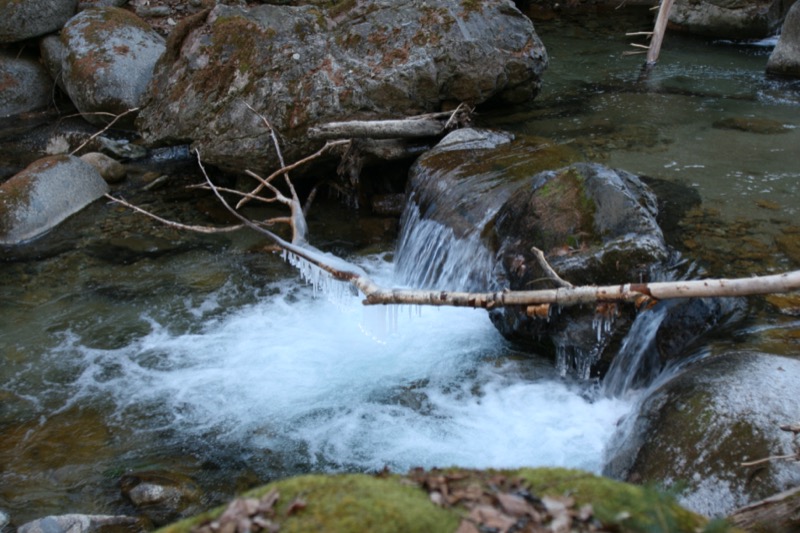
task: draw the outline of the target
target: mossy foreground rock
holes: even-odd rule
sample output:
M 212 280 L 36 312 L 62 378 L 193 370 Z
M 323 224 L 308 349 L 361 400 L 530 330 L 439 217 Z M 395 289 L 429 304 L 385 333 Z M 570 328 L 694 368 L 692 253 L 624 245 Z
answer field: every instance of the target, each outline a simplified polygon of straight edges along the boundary
M 533 531 L 549 527 L 559 531 L 647 531 L 692 532 L 705 530 L 724 531 L 731 530 L 723 523 L 708 524 L 706 519 L 682 508 L 668 495 L 649 489 L 614 481 L 577 470 L 555 469 L 523 469 L 511 471 L 482 471 L 455 469 L 427 471 L 413 470 L 408 476 L 351 474 L 334 476 L 312 475 L 282 480 L 251 491 L 230 504 L 161 529 L 162 533 L 219 531 L 246 526 L 252 531 L 308 532 L 313 531 L 338 532 L 370 531 L 389 532 L 412 532 L 497 531 Z

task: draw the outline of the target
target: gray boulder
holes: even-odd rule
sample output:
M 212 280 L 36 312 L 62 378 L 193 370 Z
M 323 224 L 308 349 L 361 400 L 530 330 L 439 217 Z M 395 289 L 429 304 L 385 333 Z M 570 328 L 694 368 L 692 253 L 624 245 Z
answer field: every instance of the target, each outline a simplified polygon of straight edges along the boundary
M 123 516 L 97 515 L 68 514 L 66 515 L 50 516 L 24 524 L 18 528 L 17 533 L 99 533 L 126 530 L 133 531 L 139 529 L 142 525 L 139 519 L 133 517 Z
M 0 244 L 7 245 L 20 244 L 40 236 L 108 191 L 108 185 L 93 166 L 74 156 L 61 155 L 44 158 L 34 162 L 22 171 L 0 185 Z
M 2 90 L 0 90 L 0 116 L 9 116 L 44 108 L 50 103 L 52 92 L 53 81 L 45 69 L 35 60 L 0 52 L 0 78 L 2 82 Z
M 0 43 L 11 43 L 47 34 L 58 30 L 75 14 L 78 0 L 0 0 Z
M 543 250 L 554 269 L 572 284 L 610 284 L 642 279 L 664 265 L 670 254 L 658 225 L 656 198 L 635 175 L 597 165 L 571 162 L 579 157 L 570 149 L 536 138 L 514 138 L 494 132 L 461 130 L 447 136 L 437 147 L 420 157 L 412 168 L 409 180 L 409 197 L 395 265 L 404 282 L 414 287 L 478 291 L 547 289 L 554 287 L 532 251 L 533 246 Z M 587 377 L 616 332 L 623 332 L 630 324 L 634 309 L 617 313 L 614 307 L 609 308 L 609 321 L 599 320 L 593 308 L 553 309 L 543 315 L 529 314 L 526 308 L 508 307 L 490 312 L 490 318 L 505 337 L 531 346 L 539 353 L 553 352 L 564 371 Z
M 539 89 L 541 74 L 547 64 L 546 53 L 531 23 L 509 0 L 462 2 L 454 0 L 363 0 L 337 3 L 334 7 L 260 5 L 249 9 L 218 4 L 207 16 L 189 19 L 173 32 L 175 40 L 157 69 L 149 101 L 137 121 L 146 142 L 166 144 L 191 141 L 207 161 L 223 168 L 263 170 L 279 166 L 274 147 L 261 115 L 278 131 L 286 161 L 293 161 L 319 148 L 322 143 L 309 140 L 305 134 L 309 127 L 324 122 L 348 119 L 394 118 L 440 110 L 442 106 L 461 101 L 477 105 L 490 100 L 518 103 L 532 99 Z
M 781 30 L 781 34 L 777 44 L 770 56 L 767 65 L 767 72 L 776 75 L 788 77 L 800 77 L 800 2 L 795 2 L 786 17 Z
M 164 40 L 143 21 L 129 11 L 113 7 L 86 9 L 68 21 L 60 36 L 65 49 L 62 65 L 62 73 L 65 88 L 70 98 L 86 120 L 94 124 L 107 124 L 110 117 L 96 114 L 101 112 L 116 115 L 140 106 L 153 73 L 154 66 L 165 49 Z
M 671 29 L 704 36 L 731 39 L 763 38 L 775 34 L 792 2 L 784 0 L 676 0 L 670 12 L 669 20 Z
M 649 394 L 638 413 L 621 426 L 620 443 L 608 446 L 614 452 L 604 474 L 620 479 L 675 488 L 681 492 L 679 500 L 686 507 L 706 516 L 718 517 L 727 515 L 733 510 L 800 484 L 800 468 L 793 461 L 767 461 L 749 467 L 741 464 L 769 457 L 796 453 L 792 433 L 780 430 L 780 426 L 796 423 L 800 407 L 800 400 L 796 393 L 800 385 L 800 361 L 794 358 L 758 353 L 731 352 L 688 366 L 681 373 Z

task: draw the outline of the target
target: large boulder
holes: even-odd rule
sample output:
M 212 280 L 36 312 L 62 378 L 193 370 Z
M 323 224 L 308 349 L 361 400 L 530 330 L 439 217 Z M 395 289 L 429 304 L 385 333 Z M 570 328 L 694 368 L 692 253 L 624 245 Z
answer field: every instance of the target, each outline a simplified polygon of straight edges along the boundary
M 574 285 L 611 285 L 628 282 L 650 281 L 654 275 L 661 276 L 671 256 L 656 219 L 658 211 L 656 197 L 638 177 L 630 173 L 596 164 L 578 163 L 565 168 L 535 175 L 505 204 L 496 217 L 493 235 L 496 242 L 500 264 L 497 274 L 504 279 L 507 288 L 514 290 L 553 288 L 553 284 L 534 251 L 534 247 L 543 251 L 549 264 L 561 277 Z M 596 366 L 615 337 L 627 330 L 636 314 L 632 306 L 600 305 L 589 309 L 578 306 L 563 308 L 552 306 L 544 316 L 529 309 L 510 306 L 491 312 L 492 321 L 506 337 L 528 343 L 542 351 L 552 344 L 561 373 L 573 371 L 585 379 L 599 370 Z
M 576 285 L 647 281 L 649 275 L 663 270 L 670 254 L 656 219 L 657 207 L 655 196 L 635 175 L 595 164 L 571 163 L 577 156 L 570 150 L 537 138 L 513 138 L 506 134 L 474 130 L 460 130 L 445 137 L 439 145 L 419 158 L 410 172 L 409 197 L 396 262 L 405 282 L 416 287 L 478 291 L 547 289 L 554 287 L 532 248 L 541 249 L 554 269 L 565 279 Z M 492 322 L 505 337 L 529 345 L 538 352 L 556 354 L 562 370 L 587 377 L 616 333 L 630 326 L 634 311 L 608 306 L 600 316 L 592 309 L 573 307 L 536 314 L 523 307 L 511 306 L 491 311 Z
M 0 245 L 16 245 L 38 237 L 103 195 L 108 191 L 108 186 L 95 168 L 91 165 L 74 156 L 61 155 L 44 158 L 36 161 L 19 173 L 0 185 Z
M 64 86 L 70 98 L 85 119 L 94 124 L 106 124 L 111 120 L 108 114 L 117 115 L 140 106 L 153 73 L 153 68 L 165 49 L 164 40 L 143 21 L 129 11 L 113 7 L 87 9 L 69 20 L 60 36 L 65 49 L 63 53 L 62 72 Z
M 800 382 L 800 363 L 797 359 L 766 354 L 731 352 L 688 366 L 678 375 L 648 395 L 638 413 L 621 426 L 619 446 L 613 444 L 608 448 L 615 451 L 604 473 L 613 477 L 649 484 L 658 484 L 681 491 L 680 501 L 687 507 L 706 516 L 723 516 L 738 508 L 800 484 L 800 468 L 792 461 L 768 460 L 747 467 L 741 463 L 756 462 L 769 457 L 796 454 L 792 433 L 780 430 L 780 426 L 794 424 L 800 411 L 800 398 L 796 395 Z
M 780 76 L 793 77 L 800 77 L 800 2 L 795 2 L 786 17 L 783 24 L 778 42 L 770 56 L 767 65 L 767 72 Z
M 49 104 L 51 99 L 53 82 L 44 67 L 33 59 L 13 55 L 0 51 L 0 116 L 9 116 L 44 108 Z
M 670 12 L 669 20 L 670 28 L 676 30 L 704 36 L 729 39 L 744 39 L 768 37 L 775 34 L 793 0 L 676 0 Z
M 0 0 L 0 43 L 11 43 L 43 35 L 59 30 L 76 11 L 78 0 Z
M 308 154 L 322 144 L 305 136 L 309 127 L 323 122 L 351 119 L 393 118 L 438 110 L 453 103 L 480 104 L 491 100 L 518 103 L 532 99 L 539 89 L 541 74 L 547 63 L 545 51 L 529 19 L 520 13 L 509 0 L 462 2 L 451 0 L 361 0 L 338 3 L 329 9 L 312 6 L 259 5 L 249 9 L 219 4 L 206 15 L 193 16 L 174 31 L 168 52 L 158 66 L 151 90 L 152 97 L 137 121 L 147 142 L 164 144 L 191 141 L 207 161 L 223 168 L 262 170 L 278 167 L 278 158 L 264 118 L 278 131 L 285 160 L 291 161 Z

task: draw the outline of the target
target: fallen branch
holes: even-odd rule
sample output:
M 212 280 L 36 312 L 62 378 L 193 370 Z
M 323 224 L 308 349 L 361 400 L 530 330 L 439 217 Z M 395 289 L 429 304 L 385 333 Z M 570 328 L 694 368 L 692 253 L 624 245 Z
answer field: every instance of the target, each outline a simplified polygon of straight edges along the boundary
M 358 138 L 381 139 L 416 138 L 440 136 L 448 129 L 456 126 L 468 119 L 469 114 L 473 111 L 468 106 L 461 104 L 453 112 L 442 112 L 416 116 L 404 119 L 332 122 L 309 128 L 308 136 L 313 139 L 351 139 Z
M 746 531 L 792 531 L 800 519 L 800 487 L 788 490 L 747 506 L 739 509 L 729 516 L 728 520 L 736 526 Z

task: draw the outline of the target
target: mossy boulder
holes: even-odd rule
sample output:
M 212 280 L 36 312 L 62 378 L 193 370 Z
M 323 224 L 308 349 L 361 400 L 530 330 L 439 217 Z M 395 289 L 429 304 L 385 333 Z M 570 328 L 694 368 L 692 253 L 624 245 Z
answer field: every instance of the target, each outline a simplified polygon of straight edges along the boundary
M 541 75 L 547 63 L 546 53 L 530 21 L 507 0 L 480 1 L 479 8 L 454 0 L 400 0 L 393 2 L 356 0 L 319 5 L 259 5 L 246 8 L 220 4 L 175 32 L 150 88 L 151 98 L 140 116 L 139 126 L 147 142 L 165 144 L 191 141 L 209 163 L 235 171 L 273 169 L 280 164 L 263 117 L 280 133 L 281 149 L 286 161 L 298 160 L 319 148 L 323 142 L 307 138 L 307 129 L 320 123 L 350 119 L 387 119 L 440 110 L 454 103 L 465 102 L 475 105 L 490 101 L 519 103 L 532 99 L 539 90 Z
M 70 98 L 86 120 L 94 124 L 107 124 L 113 117 L 140 106 L 153 73 L 154 66 L 165 49 L 164 39 L 142 20 L 129 11 L 114 7 L 100 7 L 86 9 L 68 21 L 61 33 L 61 40 L 64 48 L 61 66 L 64 86 Z M 133 115 L 128 115 L 127 119 L 131 125 Z
M 490 236 L 494 218 L 502 207 L 530 177 L 544 170 L 562 167 L 578 160 L 579 155 L 572 149 L 541 138 L 512 135 L 506 132 L 470 128 L 453 131 L 419 158 L 410 170 L 407 188 L 408 201 L 396 259 L 396 269 L 405 282 L 415 287 L 457 290 L 494 290 L 501 287 L 494 277 L 495 261 L 493 245 L 485 237 Z
M 160 529 L 159 533 L 181 533 L 189 531 L 202 531 L 228 513 L 227 518 L 256 518 L 282 532 L 326 531 L 330 533 L 360 531 L 401 532 L 453 532 L 460 527 L 474 527 L 463 531 L 475 530 L 506 519 L 508 525 L 540 523 L 549 525 L 557 515 L 580 531 L 620 531 L 633 532 L 640 531 L 698 532 L 708 525 L 707 519 L 680 507 L 670 495 L 648 488 L 626 484 L 573 469 L 533 469 L 476 471 L 460 469 L 426 471 L 416 470 L 405 476 L 352 474 L 327 476 L 311 475 L 281 480 L 249 492 L 230 504 Z M 537 509 L 538 518 L 522 510 L 526 505 Z M 717 531 L 732 530 L 720 522 Z
M 688 366 L 682 372 L 649 395 L 639 412 L 630 420 L 631 436 L 626 435 L 604 473 L 616 478 L 659 484 L 681 492 L 679 500 L 687 507 L 707 516 L 723 516 L 738 508 L 800 484 L 800 468 L 792 461 L 765 461 L 749 466 L 743 464 L 775 456 L 795 453 L 792 434 L 781 430 L 780 426 L 794 423 L 800 411 L 800 401 L 796 393 L 800 385 L 800 360 L 767 354 L 731 352 Z
M 596 164 L 577 163 L 561 169 L 543 172 L 530 177 L 496 215 L 492 236 L 500 263 L 496 273 L 512 291 L 554 288 L 554 284 L 536 256 L 534 247 L 543 251 L 548 262 L 561 277 L 576 286 L 614 284 L 649 280 L 649 276 L 663 272 L 670 254 L 656 219 L 658 210 L 655 196 L 639 178 L 630 173 Z M 508 338 L 528 344 L 540 352 L 554 350 L 561 372 L 573 372 L 584 379 L 602 370 L 596 368 L 610 342 L 627 330 L 634 316 L 634 310 L 611 305 L 599 309 L 574 307 L 532 313 L 526 308 L 508 307 L 491 312 L 493 324 Z
M 40 236 L 108 192 L 108 185 L 93 166 L 74 156 L 61 155 L 43 158 L 32 163 L 22 171 L 0 185 L 0 245 L 17 245 Z

